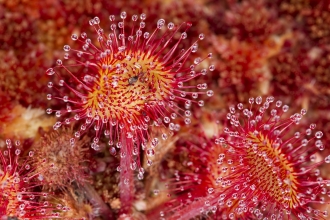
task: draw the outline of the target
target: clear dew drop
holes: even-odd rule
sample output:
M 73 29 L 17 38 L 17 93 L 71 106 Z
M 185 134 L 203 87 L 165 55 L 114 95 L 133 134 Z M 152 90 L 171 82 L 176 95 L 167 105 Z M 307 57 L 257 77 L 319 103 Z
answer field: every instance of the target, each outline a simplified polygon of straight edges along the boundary
M 80 35 L 82 39 L 86 39 L 87 38 L 87 34 L 84 32 L 82 33 L 80 34 L 82 35 Z
M 46 74 L 52 76 L 50 75 L 54 75 L 55 71 L 54 72 L 53 68 L 50 68 L 46 70 Z
M 209 68 L 210 71 L 214 71 L 215 69 L 215 65 L 210 65 Z
M 330 155 L 329 155 L 325 158 L 324 162 L 325 160 L 325 163 L 330 163 Z
M 61 111 L 56 111 L 55 114 L 56 117 L 61 117 Z
M 71 39 L 75 41 L 76 40 L 78 39 L 78 35 L 76 34 L 72 34 L 71 37 Z
M 59 80 L 59 84 L 58 82 L 59 86 L 63 86 L 64 84 L 64 80 Z
M 147 39 L 149 38 L 150 34 L 147 32 L 146 31 L 143 35 L 144 38 Z
M 169 123 L 170 122 L 170 118 L 166 116 L 165 118 L 164 116 L 164 121 L 165 123 Z
M 99 24 L 100 22 L 100 21 L 99 17 L 94 17 L 94 22 L 95 24 Z
M 165 140 L 167 140 L 168 137 L 167 134 L 163 133 L 162 135 L 162 139 Z
M 157 22 L 157 28 L 160 29 L 165 25 L 165 20 L 163 19 L 159 19 Z
M 199 57 L 197 58 L 195 58 L 194 63 L 194 64 L 198 65 L 197 64 L 201 63 L 202 59 Z
M 184 121 L 186 125 L 187 123 L 187 125 L 191 123 L 191 119 L 189 118 L 185 118 Z
M 75 142 L 75 138 L 70 138 L 70 146 L 74 146 Z
M 62 64 L 62 60 L 58 59 L 57 61 L 56 59 L 56 64 L 59 66 L 63 65 Z
M 288 105 L 284 105 L 282 108 L 283 112 L 287 112 L 289 108 L 289 106 Z
M 206 95 L 210 97 L 214 95 L 214 94 L 213 90 L 209 90 L 205 93 L 208 94 Z
M 89 25 L 92 26 L 95 24 L 94 19 L 90 19 L 89 21 Z
M 114 15 L 110 15 L 109 18 L 110 21 L 114 21 L 115 20 L 115 16 Z
M 138 15 L 133 15 L 132 17 L 132 21 L 137 21 L 138 17 Z
M 310 124 L 310 129 L 315 129 L 316 128 L 316 124 Z
M 118 26 L 119 28 L 123 28 L 124 27 L 124 23 L 122 22 L 118 22 Z M 119 34 L 118 37 L 120 39 L 124 37 L 124 35 L 123 34 Z
M 263 97 L 259 96 L 256 98 L 256 104 L 260 105 L 262 102 L 262 98 Z
M 153 190 L 153 193 L 156 195 L 158 195 L 160 191 L 158 189 L 154 189 L 156 190 Z
M 16 156 L 20 155 L 21 151 L 20 149 L 16 149 L 15 151 L 15 155 L 18 155 Z
M 71 49 L 69 45 L 64 45 L 63 50 L 67 52 L 71 50 L 69 49 Z
M 122 11 L 120 15 L 121 19 L 126 19 L 127 15 L 127 14 L 124 10 L 123 13 Z
M 34 153 L 33 151 L 29 151 L 28 155 L 30 156 L 28 157 L 33 157 Z
M 214 192 L 214 188 L 208 188 L 208 193 L 211 194 Z
M 148 149 L 147 150 L 147 155 L 150 157 L 152 157 L 156 154 L 155 153 L 154 149 L 150 148 Z
M 323 132 L 319 131 L 318 130 L 315 134 L 315 137 L 319 139 L 323 136 Z
M 131 170 L 136 170 L 137 166 L 136 162 L 135 161 L 131 163 L 130 166 Z
M 175 25 L 171 22 L 170 23 L 169 22 L 167 26 L 169 30 L 172 30 L 173 29 Z
M 154 138 L 151 142 L 151 145 L 153 148 L 157 146 L 159 142 L 159 139 L 158 138 Z
M 143 178 L 143 174 L 142 173 L 138 173 L 137 177 L 138 177 L 139 180 L 142 180 Z

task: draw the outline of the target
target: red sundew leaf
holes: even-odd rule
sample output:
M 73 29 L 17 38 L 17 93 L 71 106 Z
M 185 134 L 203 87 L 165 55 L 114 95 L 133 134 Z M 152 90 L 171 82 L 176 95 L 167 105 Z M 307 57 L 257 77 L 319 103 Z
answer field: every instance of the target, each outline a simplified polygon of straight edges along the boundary
M 18 141 L 13 142 L 7 138 L 6 143 L 6 150 L 0 152 L 0 186 L 1 184 L 0 193 L 0 216 L 16 217 L 26 219 L 48 219 L 59 218 L 61 211 L 66 211 L 67 209 L 59 204 L 55 204 L 54 202 L 50 202 L 52 198 L 51 193 L 47 193 L 34 190 L 42 184 L 41 177 L 29 163 L 34 154 L 32 150 L 28 154 L 28 158 L 22 161 L 20 157 L 21 151 L 18 147 L 20 146 L 20 142 Z
M 75 141 L 73 137 L 73 128 L 62 128 L 58 130 L 47 133 L 40 138 L 41 139 L 32 146 L 35 153 L 34 157 L 31 159 L 32 165 L 36 167 L 35 171 L 43 175 L 44 187 L 49 187 L 52 189 L 65 189 L 74 182 L 79 186 L 80 185 L 89 182 L 87 172 L 88 174 L 87 161 L 88 163 L 87 155 L 89 139 L 86 135 L 81 139 Z
M 166 25 L 165 19 L 159 19 L 153 32 L 144 31 L 146 15 L 131 15 L 132 25 L 130 29 L 126 27 L 127 13 L 122 12 L 118 23 L 114 15 L 110 15 L 110 31 L 103 30 L 100 26 L 100 19 L 96 17 L 88 22 L 95 32 L 94 38 L 89 38 L 84 31 L 79 36 L 75 33 L 70 37 L 79 44 L 83 49 L 76 49 L 68 45 L 64 45 L 64 62 L 60 59 L 56 60 L 57 66 L 46 71 L 47 75 L 56 75 L 56 81 L 48 83 L 48 87 L 55 89 L 55 95 L 51 94 L 46 95 L 48 100 L 55 99 L 67 103 L 66 109 L 47 109 L 48 114 L 55 113 L 58 118 L 67 115 L 72 115 L 62 121 L 58 121 L 54 126 L 54 130 L 73 121 L 83 121 L 79 131 L 74 132 L 77 139 L 87 131 L 94 129 L 96 134 L 91 145 L 92 149 L 99 150 L 99 139 L 102 132 L 109 138 L 110 152 L 116 154 L 115 146 L 120 149 L 121 196 L 122 200 L 122 213 L 129 212 L 133 196 L 132 183 L 134 170 L 138 170 L 138 180 L 143 178 L 144 170 L 141 166 L 139 157 L 141 148 L 146 151 L 147 162 L 150 167 L 155 152 L 153 148 L 158 145 L 159 141 L 157 137 L 151 137 L 148 130 L 154 127 L 164 128 L 168 133 L 163 132 L 162 137 L 166 137 L 179 129 L 180 125 L 174 123 L 177 117 L 184 118 L 185 125 L 191 123 L 191 113 L 190 108 L 192 104 L 204 106 L 204 100 L 195 100 L 196 94 L 212 96 L 214 91 L 207 90 L 207 83 L 202 83 L 195 85 L 186 85 L 186 83 L 215 69 L 211 64 L 208 69 L 199 69 L 201 63 L 206 59 L 212 57 L 211 53 L 205 58 L 196 57 L 191 64 L 187 61 L 198 49 L 198 42 L 204 39 L 204 34 L 200 34 L 195 42 L 186 49 L 181 49 L 180 46 L 188 36 L 187 32 L 192 23 L 186 22 L 177 26 L 171 22 Z M 145 149 L 147 142 L 151 142 L 151 148 Z M 70 77 L 69 81 L 65 80 L 65 76 Z
M 249 98 L 250 105 L 246 106 L 240 103 L 235 107 L 230 107 L 227 116 L 229 126 L 224 128 L 224 133 L 214 140 L 213 144 L 208 140 L 200 141 L 201 135 L 196 144 L 187 142 L 181 146 L 187 153 L 187 162 L 181 164 L 188 167 L 184 169 L 177 166 L 181 171 L 175 173 L 175 179 L 168 190 L 175 196 L 171 201 L 169 207 L 163 206 L 158 209 L 159 215 L 173 219 L 180 218 L 187 219 L 202 215 L 220 215 L 224 218 L 234 219 L 263 218 L 282 218 L 289 219 L 293 217 L 300 218 L 309 218 L 326 219 L 328 215 L 328 210 L 319 210 L 317 206 L 330 203 L 326 195 L 329 190 L 330 180 L 321 178 L 319 167 L 323 164 L 330 163 L 330 156 L 321 157 L 317 155 L 327 147 L 321 139 L 323 135 L 322 131 L 314 131 L 317 125 L 313 124 L 305 128 L 298 124 L 307 111 L 303 109 L 298 113 L 287 116 L 289 107 L 280 101 L 275 101 L 273 97 L 267 97 L 263 103 L 261 97 Z M 193 169 L 189 172 L 188 163 Z M 152 213 L 152 217 L 158 214 Z

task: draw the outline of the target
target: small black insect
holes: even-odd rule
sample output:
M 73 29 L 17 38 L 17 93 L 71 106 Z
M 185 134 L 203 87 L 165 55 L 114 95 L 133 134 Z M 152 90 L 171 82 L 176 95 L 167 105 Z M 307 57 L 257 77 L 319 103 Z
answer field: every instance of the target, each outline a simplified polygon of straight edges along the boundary
M 139 77 L 140 76 L 134 76 L 130 78 L 129 79 L 128 81 L 129 85 L 132 85 L 138 81 Z

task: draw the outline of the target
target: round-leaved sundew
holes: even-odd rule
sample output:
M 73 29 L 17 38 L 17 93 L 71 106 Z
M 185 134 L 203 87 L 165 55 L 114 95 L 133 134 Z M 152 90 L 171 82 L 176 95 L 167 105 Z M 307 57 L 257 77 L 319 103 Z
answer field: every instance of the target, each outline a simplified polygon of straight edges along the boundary
M 175 173 L 175 180 L 170 183 L 170 190 L 177 198 L 172 199 L 169 208 L 162 207 L 151 214 L 165 216 L 169 219 L 190 219 L 199 216 L 216 216 L 223 219 L 328 219 L 330 189 L 330 180 L 323 176 L 321 166 L 330 164 L 330 156 L 323 157 L 321 152 L 326 148 L 326 144 L 321 141 L 323 131 L 316 131 L 316 124 L 311 124 L 306 128 L 299 124 L 302 118 L 307 112 L 304 108 L 298 113 L 288 115 L 289 106 L 283 105 L 281 100 L 275 101 L 273 97 L 268 97 L 263 101 L 261 96 L 249 99 L 249 106 L 244 107 L 243 103 L 230 107 L 227 116 L 229 126 L 224 128 L 224 133 L 215 138 L 212 145 L 209 139 L 200 137 L 199 143 L 186 141 L 179 149 L 182 153 L 186 152 L 188 156 L 184 164 L 185 169 L 180 168 L 180 164 L 175 166 L 180 170 Z M 156 213 L 161 209 L 161 214 Z
M 61 125 L 80 121 L 80 129 L 73 134 L 77 139 L 85 132 L 95 130 L 95 135 L 92 141 L 91 147 L 96 150 L 100 150 L 99 140 L 102 133 L 109 139 L 110 153 L 114 156 L 119 148 L 120 156 L 120 164 L 117 169 L 120 173 L 120 187 L 121 208 L 120 213 L 124 216 L 130 214 L 134 195 L 133 172 L 138 170 L 138 179 L 143 179 L 144 171 L 140 163 L 140 149 L 145 150 L 148 165 L 152 165 L 152 158 L 156 153 L 154 149 L 159 144 L 159 139 L 151 134 L 150 130 L 159 127 L 163 132 L 161 136 L 164 140 L 180 128 L 180 124 L 174 120 L 181 117 L 186 125 L 191 123 L 191 107 L 193 103 L 203 107 L 204 101 L 197 98 L 204 94 L 208 96 L 213 96 L 213 90 L 207 90 L 207 83 L 193 84 L 192 80 L 214 70 L 214 65 L 208 65 L 204 60 L 212 57 L 211 52 L 203 58 L 191 55 L 198 51 L 198 41 L 203 40 L 205 34 L 200 34 L 197 39 L 190 47 L 183 49 L 183 42 L 188 36 L 187 32 L 192 23 L 186 22 L 178 26 L 171 22 L 165 25 L 165 19 L 158 19 L 156 29 L 150 33 L 143 30 L 148 28 L 145 22 L 146 14 L 134 15 L 128 20 L 126 12 L 121 12 L 120 19 L 117 23 L 114 15 L 109 15 L 110 29 L 108 33 L 100 27 L 100 20 L 97 16 L 89 21 L 95 33 L 93 38 L 89 38 L 85 32 L 79 34 L 72 34 L 71 39 L 81 45 L 80 49 L 75 49 L 68 45 L 64 45 L 64 60 L 58 59 L 56 62 L 57 66 L 46 71 L 48 75 L 56 75 L 56 79 L 48 83 L 48 87 L 55 89 L 56 93 L 47 95 L 47 99 L 63 101 L 64 105 L 57 105 L 56 109 L 50 108 L 45 111 L 49 114 L 54 112 L 56 116 L 66 118 L 55 123 L 54 129 L 58 129 Z M 147 143 L 151 143 L 150 148 L 146 148 Z
M 36 172 L 42 175 L 43 179 L 43 187 L 46 189 L 65 189 L 72 186 L 73 182 L 80 186 L 87 182 L 88 182 L 87 170 L 88 159 L 85 158 L 87 154 L 89 139 L 86 135 L 79 140 L 76 140 L 72 137 L 73 129 L 68 127 L 48 132 L 33 145 L 34 155 L 31 159 L 31 162 L 34 167 Z
M 182 49 L 181 44 L 187 37 L 187 31 L 192 25 L 187 22 L 177 26 L 170 22 L 166 25 L 164 19 L 159 19 L 153 32 L 146 32 L 145 14 L 133 15 L 130 22 L 126 20 L 127 16 L 126 12 L 122 12 L 120 21 L 115 22 L 115 16 L 110 14 L 110 30 L 108 34 L 99 26 L 100 20 L 97 16 L 88 22 L 95 30 L 95 35 L 90 39 L 84 31 L 79 35 L 72 34 L 71 39 L 81 45 L 81 49 L 73 49 L 68 44 L 64 46 L 64 60 L 57 60 L 57 66 L 46 71 L 48 75 L 57 75 L 57 82 L 49 82 L 47 87 L 55 89 L 55 94 L 48 94 L 46 99 L 54 99 L 61 100 L 66 103 L 65 109 L 47 109 L 48 114 L 54 113 L 58 117 L 65 117 L 65 119 L 56 123 L 53 128 L 58 129 L 61 125 L 80 120 L 84 122 L 74 136 L 78 137 L 91 128 L 97 131 L 91 147 L 97 150 L 99 147 L 98 142 L 102 132 L 109 138 L 110 152 L 115 153 L 115 145 L 119 148 L 132 141 L 136 147 L 152 140 L 147 130 L 152 126 L 169 127 L 168 132 L 171 133 L 181 127 L 172 120 L 178 117 L 184 118 L 186 124 L 190 124 L 191 106 L 193 102 L 202 107 L 205 101 L 197 99 L 202 93 L 212 97 L 213 91 L 207 89 L 207 83 L 193 85 L 188 81 L 214 70 L 214 66 L 202 61 L 213 56 L 210 52 L 206 58 L 194 57 L 192 63 L 187 62 L 198 49 L 198 41 L 204 40 L 204 34 L 200 34 L 195 42 L 188 48 Z M 130 29 L 124 24 L 129 22 L 133 23 Z M 135 149 L 128 149 L 126 153 L 131 153 Z
M 273 219 L 286 218 L 290 219 L 294 216 L 300 219 L 328 219 L 328 210 L 318 209 L 319 204 L 329 204 L 328 197 L 330 180 L 322 178 L 319 169 L 320 165 L 330 162 L 330 156 L 322 158 L 319 152 L 325 149 L 325 145 L 321 142 L 322 131 L 313 131 L 316 127 L 314 123 L 307 128 L 301 128 L 300 121 L 307 111 L 303 109 L 289 117 L 283 117 L 289 108 L 279 100 L 275 102 L 273 97 L 267 97 L 265 101 L 260 97 L 249 99 L 250 106 L 245 109 L 241 102 L 236 107 L 230 107 L 230 111 L 227 116 L 231 126 L 224 129 L 225 135 L 215 140 L 220 145 L 226 150 L 225 155 L 226 159 L 233 162 L 227 167 L 232 171 L 222 180 L 225 188 L 221 193 L 221 199 L 217 202 L 227 211 L 228 217 L 252 216 L 258 219 L 268 218 Z M 236 197 L 232 198 L 234 193 Z
M 33 151 L 29 151 L 27 158 L 22 159 L 21 155 L 22 151 L 19 149 L 20 143 L 19 141 L 12 142 L 9 138 L 5 142 L 6 146 L 5 150 L 0 151 L 0 217 L 7 219 L 56 219 L 61 217 L 62 213 L 67 211 L 67 207 L 55 202 L 53 196 L 49 193 L 39 191 L 41 190 L 32 191 L 34 190 L 42 185 L 42 176 L 36 172 L 34 167 L 29 164 L 30 160 L 34 155 Z M 5 145 L 1 141 L 0 146 Z

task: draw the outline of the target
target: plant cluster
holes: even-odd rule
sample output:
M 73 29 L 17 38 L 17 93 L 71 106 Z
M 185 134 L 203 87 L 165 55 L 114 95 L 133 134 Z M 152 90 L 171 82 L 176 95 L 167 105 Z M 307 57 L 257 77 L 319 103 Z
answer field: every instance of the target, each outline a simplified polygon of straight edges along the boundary
M 232 219 L 328 219 L 330 210 L 330 177 L 329 173 L 330 153 L 330 90 L 330 53 L 329 2 L 325 0 L 315 1 L 301 0 L 185 1 L 124 1 L 88 0 L 84 1 L 54 0 L 36 1 L 0 1 L 0 57 L 3 61 L 0 67 L 0 219 Z

